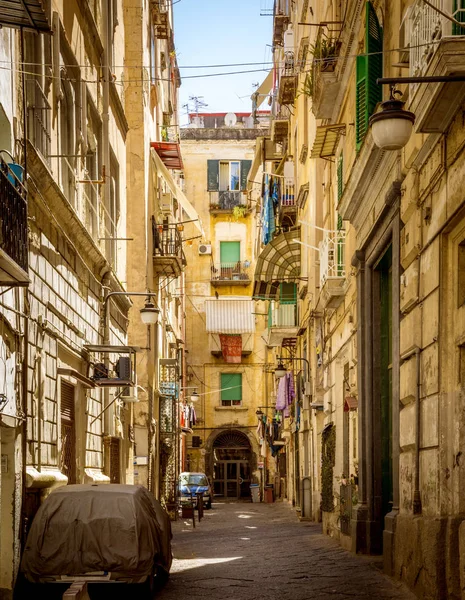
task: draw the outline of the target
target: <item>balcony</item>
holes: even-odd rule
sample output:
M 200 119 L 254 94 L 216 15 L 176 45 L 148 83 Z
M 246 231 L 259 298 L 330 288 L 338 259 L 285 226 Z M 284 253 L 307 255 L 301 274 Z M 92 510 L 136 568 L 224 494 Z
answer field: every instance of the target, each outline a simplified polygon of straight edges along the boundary
M 338 308 L 344 299 L 345 291 L 346 276 L 344 255 L 346 234 L 345 230 L 340 230 L 331 234 L 327 234 L 325 238 L 319 245 L 320 267 L 320 296 L 324 308 L 329 308 L 334 309 Z
M 245 192 L 237 191 L 215 191 L 209 192 L 210 196 L 210 213 L 231 213 L 236 206 L 246 206 L 247 200 L 247 195 Z
M 278 46 L 282 45 L 284 32 L 290 21 L 290 6 L 291 0 L 275 0 L 273 12 L 273 46 Z
M 176 225 L 171 224 L 167 225 L 158 225 L 152 216 L 153 248 L 153 264 L 154 274 L 163 275 L 173 277 L 179 277 L 186 263 L 182 247 L 182 239 Z
M 331 119 L 340 85 L 336 72 L 337 59 L 340 51 L 340 43 L 335 38 L 327 37 L 326 27 L 321 26 L 318 32 L 313 56 L 312 71 L 312 110 L 316 118 L 321 119 Z M 334 35 L 334 31 L 330 32 Z
M 155 36 L 160 39 L 169 39 L 171 30 L 169 12 L 169 0 L 150 0 L 150 4 L 152 11 L 152 16 L 155 32 Z
M 267 345 L 273 347 L 281 346 L 286 341 L 292 340 L 296 339 L 299 330 L 297 304 L 281 304 L 276 301 L 271 301 L 268 316 L 268 320 Z
M 276 100 L 273 102 L 271 122 L 271 129 L 270 134 L 272 142 L 282 144 L 288 141 L 289 123 L 291 114 L 290 109 L 286 106 L 281 106 Z
M 285 52 L 284 59 L 284 64 L 279 73 L 278 98 L 279 105 L 290 105 L 294 103 L 297 90 L 297 71 L 294 58 L 294 52 Z
M 13 174 L 6 163 L 0 159 L 0 286 L 27 286 L 29 282 L 28 273 L 28 234 L 27 195 L 25 187 Z
M 410 76 L 430 76 L 459 75 L 465 73 L 465 28 L 461 28 L 444 17 L 432 8 L 418 0 L 412 7 L 405 26 L 408 27 Z M 409 109 L 416 114 L 415 131 L 425 133 L 443 133 L 449 125 L 453 117 L 465 98 L 465 83 L 426 83 L 410 85 L 410 93 L 411 101 Z M 452 10 L 451 3 L 447 0 L 432 0 L 438 9 L 450 13 L 458 21 L 465 22 L 465 9 Z
M 246 286 L 250 284 L 250 261 L 237 261 L 239 262 L 227 263 L 216 263 L 211 266 L 211 284 L 214 286 L 224 286 L 228 285 L 239 286 Z

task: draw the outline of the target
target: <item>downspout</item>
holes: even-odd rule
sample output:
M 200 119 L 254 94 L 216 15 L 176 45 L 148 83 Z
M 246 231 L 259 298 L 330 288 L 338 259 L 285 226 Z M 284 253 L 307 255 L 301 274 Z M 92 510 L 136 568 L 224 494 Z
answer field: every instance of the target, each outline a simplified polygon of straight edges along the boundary
M 110 319 L 111 309 L 110 302 L 106 303 L 105 300 L 110 290 L 110 282 L 109 271 L 107 271 L 102 278 L 102 283 L 104 303 L 106 307 L 103 311 L 102 319 L 103 321 L 101 327 L 102 328 L 101 335 L 104 345 L 110 344 Z M 111 426 L 110 413 L 113 412 L 106 409 L 109 407 L 109 388 L 105 387 L 103 390 L 103 407 L 104 411 L 103 424 L 103 435 L 104 437 L 111 434 Z M 107 373 L 110 366 L 109 354 L 105 352 L 103 360 Z

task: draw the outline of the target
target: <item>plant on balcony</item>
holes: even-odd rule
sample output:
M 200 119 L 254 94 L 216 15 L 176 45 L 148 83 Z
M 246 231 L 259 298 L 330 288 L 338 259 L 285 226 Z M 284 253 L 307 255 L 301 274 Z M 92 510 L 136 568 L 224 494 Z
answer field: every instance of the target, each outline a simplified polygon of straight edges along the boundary
M 310 72 L 306 77 L 303 84 L 302 88 L 297 92 L 296 97 L 303 94 L 311 98 L 313 97 L 314 91 L 314 84 L 313 73 L 311 70 Z
M 314 58 L 319 61 L 319 70 L 322 72 L 332 72 L 335 70 L 336 60 L 339 50 L 339 42 L 325 38 L 320 38 L 311 47 L 310 51 Z
M 210 210 L 216 210 L 220 209 L 220 204 L 218 203 L 211 203 L 210 206 Z
M 236 221 L 246 216 L 247 212 L 247 207 L 243 205 L 235 205 L 233 209 L 233 216 Z

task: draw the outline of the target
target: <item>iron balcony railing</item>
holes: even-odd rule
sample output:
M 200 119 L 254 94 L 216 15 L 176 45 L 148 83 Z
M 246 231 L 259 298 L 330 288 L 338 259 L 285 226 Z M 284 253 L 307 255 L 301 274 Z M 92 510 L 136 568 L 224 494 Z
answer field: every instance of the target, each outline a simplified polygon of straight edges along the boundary
M 152 217 L 153 243 L 153 256 L 172 257 L 176 257 L 182 260 L 184 259 L 181 235 L 176 225 L 172 224 L 164 225 L 158 225 Z
M 409 59 L 410 76 L 420 76 L 424 74 L 438 46 L 439 40 L 445 36 L 456 35 L 465 36 L 465 29 L 452 22 L 439 12 L 450 13 L 456 21 L 465 23 L 465 8 L 460 6 L 460 3 L 453 3 L 449 0 L 430 0 L 437 10 L 421 1 L 417 0 L 413 5 L 408 15 L 407 21 L 404 25 L 407 29 L 406 39 L 410 46 Z
M 345 247 L 346 231 L 342 229 L 341 230 L 327 234 L 325 238 L 319 245 L 320 250 L 319 254 L 320 260 L 320 286 L 322 287 L 328 279 L 343 279 L 346 277 L 344 253 Z
M 213 264 L 211 268 L 212 276 L 212 281 L 250 281 L 250 261 L 238 261 L 236 262 L 222 262 Z
M 233 210 L 237 206 L 245 206 L 247 201 L 247 197 L 246 193 L 239 191 L 231 191 L 214 191 L 210 192 L 210 210 Z
M 27 273 L 28 269 L 28 231 L 27 208 L 27 195 L 25 187 L 15 176 L 4 161 L 0 157 L 0 248 L 18 265 Z

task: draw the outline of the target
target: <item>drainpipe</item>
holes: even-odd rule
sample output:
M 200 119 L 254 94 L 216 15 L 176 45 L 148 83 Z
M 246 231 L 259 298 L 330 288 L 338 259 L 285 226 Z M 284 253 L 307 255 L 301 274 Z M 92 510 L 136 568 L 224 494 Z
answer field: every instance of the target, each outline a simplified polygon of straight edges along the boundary
M 104 416 L 103 425 L 103 435 L 104 437 L 111 434 L 111 424 L 110 413 L 113 412 L 106 409 L 109 407 L 109 390 L 106 386 L 103 391 L 104 396 L 103 399 Z M 107 309 L 103 311 L 101 329 L 101 336 L 103 340 L 103 344 L 106 345 L 110 343 L 110 318 L 111 308 L 108 303 Z M 110 291 L 110 283 L 109 270 L 103 275 L 102 282 L 104 305 L 105 307 L 105 300 Z M 108 370 L 110 365 L 109 354 L 105 352 L 103 360 L 106 369 Z
M 420 488 L 420 412 L 420 388 L 421 384 L 420 361 L 420 357 L 421 349 L 417 346 L 416 346 L 401 356 L 402 363 L 415 356 L 416 364 L 416 378 L 415 401 L 415 458 L 414 465 L 415 471 L 413 497 L 413 514 L 416 515 L 421 514 L 422 510 Z
M 110 187 L 106 180 L 105 173 L 110 174 L 110 154 L 109 131 L 109 111 L 110 97 L 109 84 L 111 76 L 109 62 L 109 57 L 111 45 L 110 40 L 110 30 L 109 23 L 108 2 L 102 2 L 102 35 L 103 39 L 102 68 L 102 157 L 102 163 L 104 204 L 107 210 L 110 205 Z

